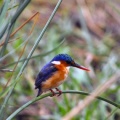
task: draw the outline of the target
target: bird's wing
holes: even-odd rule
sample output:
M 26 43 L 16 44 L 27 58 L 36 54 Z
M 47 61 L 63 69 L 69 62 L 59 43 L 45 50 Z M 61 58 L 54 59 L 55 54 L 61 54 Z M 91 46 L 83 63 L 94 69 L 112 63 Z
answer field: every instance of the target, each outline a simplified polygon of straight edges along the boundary
M 47 65 L 43 67 L 43 68 L 38 75 L 35 82 L 35 88 L 39 88 L 41 85 L 41 83 L 45 81 L 53 75 L 57 70 L 57 68 L 54 68 L 56 67 L 52 64 L 47 64 Z

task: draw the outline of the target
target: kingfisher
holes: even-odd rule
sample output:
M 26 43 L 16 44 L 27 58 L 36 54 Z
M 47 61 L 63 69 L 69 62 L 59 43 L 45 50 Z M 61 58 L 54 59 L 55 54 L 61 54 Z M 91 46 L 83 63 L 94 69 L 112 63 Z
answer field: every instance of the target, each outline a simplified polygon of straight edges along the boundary
M 59 54 L 57 55 L 48 63 L 44 66 L 43 67 L 37 76 L 35 83 L 35 89 L 38 89 L 38 92 L 37 97 L 41 95 L 42 93 L 50 90 L 52 94 L 52 96 L 55 96 L 56 95 L 54 91 L 52 90 L 55 89 L 59 92 L 58 96 L 60 96 L 62 93 L 62 91 L 58 89 L 58 86 L 62 84 L 66 79 L 68 75 L 69 71 L 70 66 L 71 67 L 75 67 L 86 71 L 90 71 L 89 69 L 76 63 L 68 54 Z

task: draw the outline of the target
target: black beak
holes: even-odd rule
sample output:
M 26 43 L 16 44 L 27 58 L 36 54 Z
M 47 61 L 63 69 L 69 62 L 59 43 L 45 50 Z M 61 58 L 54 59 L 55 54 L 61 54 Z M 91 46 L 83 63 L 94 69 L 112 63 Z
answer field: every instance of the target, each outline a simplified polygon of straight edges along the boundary
M 86 71 L 91 71 L 89 69 L 83 66 L 78 65 L 80 64 L 74 63 L 72 66 Z

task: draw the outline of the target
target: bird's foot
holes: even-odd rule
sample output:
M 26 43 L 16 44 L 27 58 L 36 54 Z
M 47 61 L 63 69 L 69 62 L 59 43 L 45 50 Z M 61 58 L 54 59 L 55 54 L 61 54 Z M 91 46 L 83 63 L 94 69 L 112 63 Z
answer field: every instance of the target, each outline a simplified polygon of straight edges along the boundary
M 62 93 L 62 91 L 57 88 L 55 88 L 57 92 L 58 90 L 59 94 L 56 96 L 60 96 Z M 50 90 L 52 94 L 51 97 L 55 96 L 56 94 L 51 88 Z
M 60 96 L 62 93 L 62 91 L 57 88 L 55 88 L 57 92 L 58 91 L 59 92 L 58 96 Z
M 51 89 L 50 90 L 52 94 L 51 97 L 55 96 L 55 92 Z

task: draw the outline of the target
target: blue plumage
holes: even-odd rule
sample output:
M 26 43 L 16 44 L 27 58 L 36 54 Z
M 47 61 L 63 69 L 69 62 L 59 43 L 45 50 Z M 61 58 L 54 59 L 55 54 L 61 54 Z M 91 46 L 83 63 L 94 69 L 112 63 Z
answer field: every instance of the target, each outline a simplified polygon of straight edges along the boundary
M 35 82 L 35 89 L 41 87 L 41 85 L 40 87 L 41 83 L 45 81 L 51 77 L 57 70 L 57 68 L 55 68 L 53 64 L 49 63 L 48 64 L 44 66 L 38 75 Z
M 69 65 L 69 63 L 74 62 L 73 60 L 69 55 L 65 54 L 59 54 L 53 58 L 52 61 L 66 61 Z

